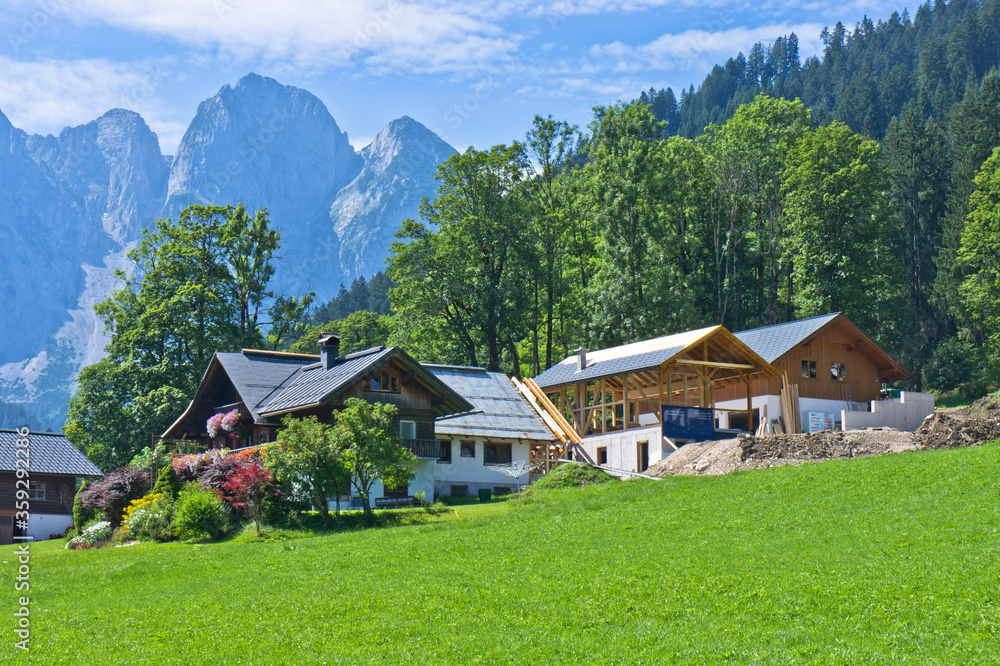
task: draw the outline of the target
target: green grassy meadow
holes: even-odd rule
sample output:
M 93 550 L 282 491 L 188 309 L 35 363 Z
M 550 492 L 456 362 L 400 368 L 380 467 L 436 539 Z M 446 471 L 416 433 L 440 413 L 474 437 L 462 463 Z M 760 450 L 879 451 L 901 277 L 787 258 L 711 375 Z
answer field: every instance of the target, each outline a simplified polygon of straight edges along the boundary
M 534 502 L 462 506 L 435 522 L 277 541 L 153 545 L 74 552 L 61 550 L 62 542 L 35 545 L 31 570 L 32 663 L 184 664 L 578 664 L 782 664 L 987 664 L 1000 662 L 1000 444 L 979 448 L 933 451 L 784 467 L 723 477 L 680 477 L 545 491 Z M 11 547 L 0 548 L 3 625 L 0 663 L 29 663 L 13 646 L 14 568 Z

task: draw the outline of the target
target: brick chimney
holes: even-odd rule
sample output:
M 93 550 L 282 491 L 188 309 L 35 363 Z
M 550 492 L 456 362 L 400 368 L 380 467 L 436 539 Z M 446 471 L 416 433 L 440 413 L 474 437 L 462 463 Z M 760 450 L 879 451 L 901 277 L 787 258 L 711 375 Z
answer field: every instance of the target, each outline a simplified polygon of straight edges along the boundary
M 323 332 L 319 340 L 321 362 L 324 370 L 330 370 L 338 359 L 339 355 L 340 336 L 336 334 Z

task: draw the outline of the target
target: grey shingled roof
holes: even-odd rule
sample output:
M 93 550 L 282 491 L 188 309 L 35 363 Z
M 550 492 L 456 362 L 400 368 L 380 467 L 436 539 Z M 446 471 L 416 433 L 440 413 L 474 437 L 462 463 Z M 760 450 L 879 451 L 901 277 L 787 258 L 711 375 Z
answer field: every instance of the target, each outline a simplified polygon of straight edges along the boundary
M 320 403 L 330 396 L 361 378 L 370 368 L 378 366 L 386 359 L 393 354 L 394 348 L 378 347 L 342 357 L 330 370 L 325 370 L 317 362 L 300 367 L 282 383 L 281 387 L 263 400 L 255 409 L 262 415 L 272 415 Z
M 587 367 L 582 370 L 578 370 L 577 354 L 572 355 L 533 378 L 538 387 L 545 388 L 641 371 L 655 368 L 698 340 L 706 336 L 718 327 L 700 329 L 587 353 Z
M 29 443 L 28 450 L 29 472 L 78 476 L 103 476 L 102 472 L 75 446 L 64 436 L 60 434 L 31 432 L 28 436 Z M 0 430 L 0 471 L 15 471 L 17 467 L 17 441 L 20 437 L 16 431 Z
M 736 337 L 769 363 L 773 362 L 795 347 L 839 316 L 839 312 L 835 313 L 747 330 L 734 333 Z
M 304 366 L 315 363 L 316 359 L 306 359 L 291 357 L 278 357 L 274 355 L 255 353 L 250 349 L 243 352 L 221 352 L 216 355 L 243 401 L 252 410 L 255 421 L 260 421 L 259 405 L 287 380 Z
M 516 390 L 505 374 L 498 372 L 490 372 L 482 368 L 428 365 L 424 364 L 426 369 L 468 401 L 481 413 L 439 420 L 435 425 L 435 433 L 446 435 L 491 438 L 524 439 L 550 441 L 555 438 L 534 410 Z

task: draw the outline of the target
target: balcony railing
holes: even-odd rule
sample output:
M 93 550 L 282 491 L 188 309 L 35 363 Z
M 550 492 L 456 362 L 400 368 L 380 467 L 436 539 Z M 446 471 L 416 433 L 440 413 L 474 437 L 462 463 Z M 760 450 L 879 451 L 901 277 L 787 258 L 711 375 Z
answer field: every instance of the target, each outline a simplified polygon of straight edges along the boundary
M 402 439 L 401 444 L 419 458 L 431 458 L 436 459 L 439 457 L 440 447 L 437 440 L 417 439 Z

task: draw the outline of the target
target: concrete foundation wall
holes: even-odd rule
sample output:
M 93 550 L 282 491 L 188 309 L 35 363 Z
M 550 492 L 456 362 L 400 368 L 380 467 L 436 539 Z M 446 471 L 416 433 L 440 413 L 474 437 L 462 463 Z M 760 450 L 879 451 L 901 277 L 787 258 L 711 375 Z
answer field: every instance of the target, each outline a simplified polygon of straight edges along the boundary
M 658 423 L 657 426 L 590 436 L 583 438 L 583 448 L 594 463 L 598 461 L 597 448 L 607 447 L 607 466 L 630 471 L 638 471 L 637 447 L 640 442 L 647 442 L 649 459 L 648 464 L 652 465 L 673 452 L 672 448 L 664 442 L 661 434 L 662 428 Z
M 903 391 L 900 399 L 871 401 L 871 412 L 841 411 L 841 417 L 845 430 L 869 427 L 886 427 L 893 428 L 903 431 L 914 431 L 922 424 L 925 418 L 934 412 L 934 400 L 933 395 L 927 393 L 907 392 Z

